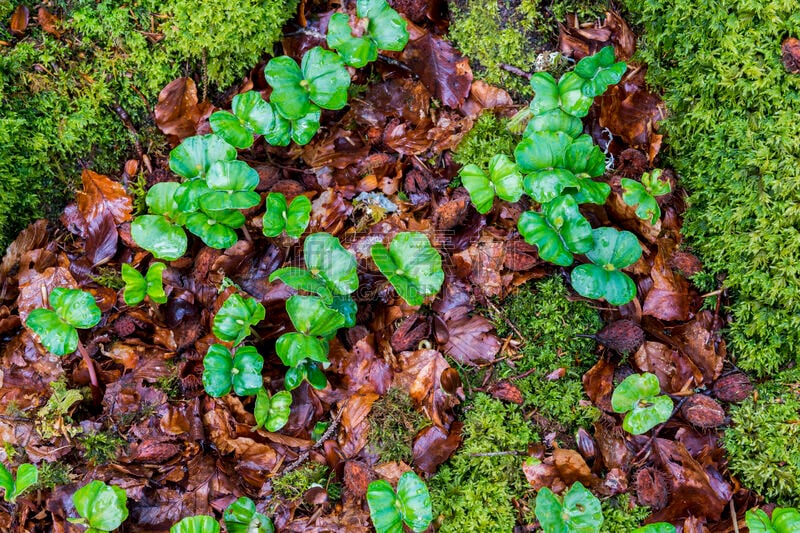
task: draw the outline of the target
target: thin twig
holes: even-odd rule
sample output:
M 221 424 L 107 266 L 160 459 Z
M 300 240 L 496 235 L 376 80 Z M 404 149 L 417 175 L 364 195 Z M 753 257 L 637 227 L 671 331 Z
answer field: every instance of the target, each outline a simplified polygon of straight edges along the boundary
M 734 504 L 733 498 L 731 497 L 730 501 L 729 499 L 729 504 L 734 531 L 734 533 L 739 533 L 738 520 Z
M 86 364 L 90 379 L 91 388 L 93 399 L 96 405 L 101 405 L 103 397 L 98 378 L 94 365 L 94 363 L 80 340 L 78 340 L 78 350 L 82 357 L 85 364 Z
M 349 402 L 349 397 L 333 418 L 330 425 L 323 434 L 313 446 L 304 452 L 282 472 L 282 476 L 292 471 L 302 465 L 308 458 L 313 450 L 320 448 L 330 437 L 338 427 L 341 418 L 346 407 Z
M 486 301 L 493 311 L 498 314 L 515 333 L 519 339 L 523 342 L 527 344 L 528 342 L 524 335 L 522 334 L 513 322 L 511 322 L 501 310 L 490 300 L 486 298 Z
M 507 451 L 490 452 L 478 453 L 473 453 L 468 456 L 473 457 L 484 457 L 503 456 L 512 455 L 514 456 L 527 455 L 523 452 L 512 450 Z
M 500 63 L 499 65 L 501 69 L 506 70 L 506 71 L 516 75 L 530 80 L 532 76 L 532 74 L 522 70 L 517 67 L 503 63 Z
M 634 461 L 638 460 L 642 453 L 649 450 L 652 444 L 657 437 L 660 432 L 671 419 L 678 412 L 682 406 L 688 399 L 688 397 L 682 397 L 679 401 L 675 407 L 667 420 L 662 423 L 654 430 L 653 434 L 648 441 L 643 447 L 637 454 L 634 458 Z

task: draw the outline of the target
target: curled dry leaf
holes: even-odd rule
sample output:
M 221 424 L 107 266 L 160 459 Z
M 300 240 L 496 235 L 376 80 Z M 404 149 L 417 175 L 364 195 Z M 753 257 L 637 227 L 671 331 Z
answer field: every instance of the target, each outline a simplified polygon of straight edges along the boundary
M 198 98 L 196 84 L 191 78 L 183 77 L 175 80 L 170 83 L 159 93 L 158 102 L 155 107 L 154 113 L 156 124 L 163 133 L 168 136 L 173 145 L 177 145 L 182 139 L 197 134 L 198 123 L 210 114 L 213 109 L 212 105 L 206 101 L 198 103 Z
M 466 115 L 472 118 L 476 118 L 484 110 L 494 110 L 500 108 L 509 108 L 515 104 L 509 94 L 503 89 L 490 85 L 482 80 L 476 80 L 472 83 L 468 99 L 461 105 L 461 111 Z
M 788 72 L 795 74 L 800 74 L 800 40 L 794 37 L 791 37 L 784 40 L 781 46 L 782 58 L 784 65 Z
M 692 308 L 693 299 L 696 294 L 688 282 L 681 274 L 674 271 L 669 267 L 669 254 L 668 250 L 669 244 L 664 240 L 659 242 L 658 253 L 654 256 L 651 272 L 653 287 L 647 292 L 642 309 L 643 314 L 655 317 L 664 321 L 683 321 L 689 319 Z
M 562 54 L 573 57 L 577 60 L 597 52 L 604 47 L 610 45 L 614 46 L 617 61 L 626 61 L 632 57 L 636 48 L 636 36 L 629 26 L 616 11 L 608 11 L 604 21 L 593 24 L 581 24 L 575 14 L 569 14 L 565 24 L 559 24 L 559 48 Z
M 395 374 L 393 385 L 407 390 L 415 404 L 421 407 L 428 418 L 436 425 L 444 428 L 449 427 L 453 419 L 451 409 L 460 402 L 458 398 L 445 392 L 441 384 L 441 374 L 450 367 L 447 361 L 439 351 L 427 349 L 405 352 L 398 355 L 402 371 Z
M 365 388 L 352 395 L 342 409 L 341 422 L 341 430 L 339 434 L 338 443 L 345 458 L 355 457 L 367 443 L 370 425 L 367 418 L 375 401 L 380 397 L 366 386 Z
M 524 398 L 520 389 L 508 381 L 500 381 L 491 386 L 488 392 L 492 396 L 500 400 L 521 405 L 524 403 Z
M 38 10 L 37 19 L 43 31 L 52 35 L 57 38 L 60 38 L 61 34 L 59 27 L 61 20 L 51 13 L 42 5 Z
M 700 370 L 706 383 L 712 383 L 721 373 L 726 352 L 726 345 L 715 329 L 715 322 L 714 315 L 707 309 L 697 314 L 693 320 L 671 330 L 671 335 L 678 347 Z
M 665 344 L 653 341 L 646 341 L 636 353 L 634 358 L 637 366 L 641 371 L 653 373 L 657 376 L 663 390 L 669 393 L 676 393 L 680 391 L 698 386 L 704 382 L 702 374 L 695 364 L 680 352 Z
M 463 423 L 456 421 L 451 426 L 448 432 L 437 426 L 430 426 L 422 430 L 414 440 L 413 449 L 413 463 L 418 468 L 429 475 L 433 475 L 439 466 L 447 460 L 461 444 Z
M 20 3 L 14 11 L 11 18 L 9 28 L 12 34 L 18 37 L 22 36 L 25 32 L 28 26 L 30 13 L 28 8 Z
M 635 482 L 634 486 L 636 490 L 637 499 L 640 505 L 644 505 L 652 508 L 656 511 L 663 509 L 668 503 L 669 494 L 666 479 L 663 473 L 657 469 L 652 467 L 646 467 L 636 471 Z

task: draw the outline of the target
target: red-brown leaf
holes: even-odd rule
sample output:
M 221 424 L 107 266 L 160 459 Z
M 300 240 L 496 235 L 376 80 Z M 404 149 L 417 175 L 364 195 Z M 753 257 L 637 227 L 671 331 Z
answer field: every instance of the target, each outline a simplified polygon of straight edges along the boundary
M 9 28 L 12 34 L 16 36 L 22 36 L 28 27 L 29 19 L 29 10 L 26 6 L 19 4 L 12 15 Z

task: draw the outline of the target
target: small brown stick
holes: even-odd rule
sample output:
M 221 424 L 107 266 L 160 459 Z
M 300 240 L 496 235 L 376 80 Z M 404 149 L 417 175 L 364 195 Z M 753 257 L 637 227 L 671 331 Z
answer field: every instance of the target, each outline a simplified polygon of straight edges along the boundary
M 506 316 L 492 301 L 487 298 L 486 301 L 493 311 L 498 314 L 515 333 L 522 342 L 527 344 L 528 342 L 524 335 L 522 334 L 513 322 L 510 321 Z
M 124 108 L 117 103 L 110 106 L 120 119 L 133 138 L 136 151 L 140 159 L 144 157 L 144 152 L 140 142 L 138 133 L 133 124 L 130 116 Z
M 350 399 L 348 398 L 332 420 L 330 425 L 316 443 L 310 448 L 304 452 L 282 472 L 282 476 L 292 471 L 300 466 L 307 460 L 310 455 L 310 452 L 321 447 L 327 439 L 328 440 L 337 428 L 344 411 Z
M 736 513 L 734 502 L 732 496 L 729 501 L 729 505 L 733 527 L 734 529 L 734 533 L 739 533 L 738 520 Z
M 533 74 L 531 74 L 511 65 L 506 64 L 501 62 L 499 65 L 501 69 L 506 70 L 506 71 L 516 75 L 530 80 Z
M 78 340 L 78 350 L 82 357 L 85 364 L 86 364 L 90 379 L 91 388 L 93 399 L 96 405 L 101 405 L 103 397 L 98 378 L 94 365 L 94 363 L 80 340 Z

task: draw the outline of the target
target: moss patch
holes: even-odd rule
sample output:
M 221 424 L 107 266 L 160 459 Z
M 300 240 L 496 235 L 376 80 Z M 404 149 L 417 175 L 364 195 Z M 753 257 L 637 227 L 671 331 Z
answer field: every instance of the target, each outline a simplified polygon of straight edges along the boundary
M 293 14 L 298 0 L 224 2 L 220 0 L 136 0 L 130 3 L 119 0 L 59 0 L 49 9 L 62 20 L 62 38 L 56 39 L 33 24 L 19 41 L 0 25 L 0 39 L 13 44 L 0 49 L 0 248 L 4 248 L 22 227 L 36 217 L 57 215 L 72 191 L 82 168 L 87 167 L 102 173 L 117 172 L 122 158 L 132 153 L 132 137 L 112 108 L 118 104 L 131 116 L 145 150 L 158 151 L 162 143 L 149 114 L 160 90 L 174 77 L 201 72 L 204 54 L 209 83 L 224 88 L 246 73 L 262 55 L 270 53 L 285 21 Z M 0 20 L 7 21 L 19 2 L 0 1 Z
M 645 28 L 639 58 L 649 64 L 649 82 L 662 90 L 671 115 L 664 125 L 669 134 L 667 163 L 676 168 L 691 194 L 684 229 L 689 241 L 710 272 L 719 276 L 734 295 L 733 320 L 729 334 L 731 351 L 742 368 L 764 375 L 773 372 L 800 354 L 800 209 L 800 120 L 800 76 L 787 73 L 781 61 L 781 42 L 787 36 L 800 36 L 800 13 L 795 2 L 784 0 L 754 0 L 699 3 L 688 0 L 626 0 L 633 19 Z
M 520 408 L 479 393 L 469 401 L 465 408 L 463 436 L 463 444 L 452 458 L 442 466 L 429 483 L 434 509 L 434 516 L 440 516 L 442 521 L 440 532 L 489 531 L 512 531 L 519 517 L 513 501 L 531 496 L 532 492 L 521 470 L 522 458 L 514 455 L 486 456 L 475 457 L 471 454 L 504 451 L 525 451 L 530 442 L 538 441 L 538 437 L 533 428 L 525 419 Z
M 410 464 L 412 457 L 412 449 L 414 436 L 422 429 L 429 424 L 424 416 L 414 409 L 413 403 L 408 393 L 404 389 L 390 388 L 387 394 L 374 403 L 369 416 L 370 427 L 369 440 L 371 451 L 378 454 L 381 462 L 401 461 Z
M 744 485 L 762 494 L 770 502 L 788 506 L 800 506 L 800 419 L 800 368 L 779 375 L 775 380 L 758 387 L 758 400 L 749 399 L 731 410 L 732 425 L 725 433 L 724 445 L 729 454 L 729 467 L 732 473 L 740 479 Z
M 507 129 L 508 119 L 499 117 L 491 113 L 485 112 L 480 115 L 473 127 L 461 141 L 453 153 L 454 160 L 461 165 L 475 164 L 485 169 L 491 157 L 497 154 L 504 154 L 511 157 L 519 139 Z
M 527 341 L 513 362 L 513 367 L 505 363 L 496 365 L 495 371 L 498 378 L 508 378 L 536 369 L 530 376 L 514 381 L 524 395 L 524 409 L 545 431 L 556 431 L 561 438 L 571 435 L 580 427 L 588 427 L 598 416 L 598 410 L 591 406 L 583 391 L 582 376 L 597 361 L 594 352 L 595 343 L 591 339 L 575 338 L 576 334 L 593 334 L 602 326 L 598 313 L 583 302 L 568 300 L 567 290 L 560 278 L 553 277 L 537 283 L 529 283 L 503 302 L 501 309 L 503 316 L 493 316 L 499 336 L 515 335 L 505 319 L 514 324 Z M 544 377 L 562 367 L 565 374 L 559 379 L 549 380 Z
M 607 7 L 607 2 L 596 0 L 587 1 L 567 0 L 546 1 L 542 0 L 505 0 L 493 2 L 478 0 L 459 0 L 450 3 L 451 21 L 449 36 L 457 46 L 469 59 L 477 77 L 491 84 L 502 86 L 516 95 L 531 96 L 532 91 L 526 80 L 503 69 L 500 65 L 506 64 L 529 72 L 542 69 L 546 66 L 538 55 L 554 50 L 556 21 L 563 21 L 567 13 L 576 12 L 584 19 L 602 14 Z

